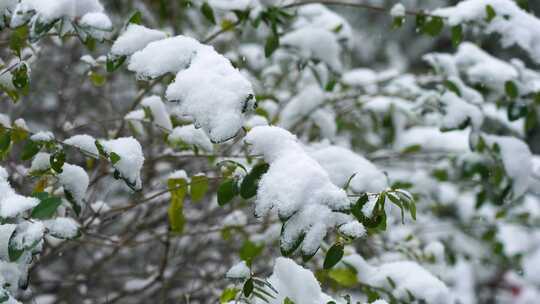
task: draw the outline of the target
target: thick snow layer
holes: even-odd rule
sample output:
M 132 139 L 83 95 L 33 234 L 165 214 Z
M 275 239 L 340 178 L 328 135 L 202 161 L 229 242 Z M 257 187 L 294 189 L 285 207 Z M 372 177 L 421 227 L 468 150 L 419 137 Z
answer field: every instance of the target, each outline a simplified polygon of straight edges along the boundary
M 395 146 L 399 149 L 403 149 L 415 145 L 421 145 L 423 151 L 443 151 L 460 152 L 469 151 L 469 131 L 463 130 L 457 130 L 449 132 L 441 132 L 438 128 L 432 127 L 413 127 L 403 132 L 399 138 L 398 136 Z
M 280 126 L 289 130 L 295 127 L 298 123 L 303 121 L 316 111 L 316 109 L 322 105 L 325 99 L 325 95 L 319 85 L 315 84 L 311 84 L 311 85 L 304 87 L 291 101 L 286 104 L 281 113 L 280 120 Z
M 308 27 L 303 27 L 287 33 L 280 40 L 281 45 L 294 48 L 303 58 L 320 60 L 327 64 L 333 71 L 341 71 L 342 67 L 340 59 L 341 48 L 337 40 L 337 37 L 329 30 L 320 28 Z
M 309 255 L 316 252 L 329 229 L 355 220 L 347 214 L 336 212 L 350 207 L 350 202 L 345 191 L 333 184 L 325 170 L 312 158 L 305 151 L 294 135 L 281 128 L 269 126 L 254 127 L 247 135 L 245 141 L 250 147 L 252 153 L 263 156 L 265 161 L 271 165 L 268 172 L 261 177 L 255 204 L 255 215 L 260 216 L 267 214 L 271 209 L 275 208 L 281 219 L 288 219 L 284 225 L 281 240 L 281 247 L 286 250 L 293 248 L 295 241 L 304 235 L 304 239 L 301 246 L 302 253 Z
M 76 221 L 71 218 L 61 217 L 53 219 L 44 221 L 43 223 L 48 232 L 55 237 L 67 239 L 73 238 L 77 236 L 78 232 L 79 225 Z
M 336 35 L 339 40 L 343 40 L 350 43 L 353 38 L 352 29 L 347 20 L 341 16 L 325 6 L 320 4 L 309 4 L 299 7 L 297 13 L 298 15 L 293 25 L 295 29 L 307 27 L 308 28 L 318 28 L 330 31 Z
M 37 172 L 47 170 L 50 168 L 50 154 L 48 153 L 42 152 L 38 152 L 34 157 L 32 161 L 30 171 L 33 172 Z
M 501 155 L 505 170 L 509 177 L 512 178 L 513 186 L 513 192 L 515 196 L 520 196 L 526 192 L 529 187 L 533 164 L 532 161 L 532 155 L 526 143 L 514 137 L 488 135 L 485 136 L 486 142 L 490 145 L 497 143 L 500 148 Z
M 480 108 L 465 101 L 453 92 L 446 92 L 441 97 L 441 102 L 444 106 L 444 114 L 441 123 L 441 127 L 447 129 L 455 129 L 460 127 L 464 122 L 469 121 L 473 128 L 478 130 L 482 124 L 484 118 Z
M 80 19 L 79 24 L 84 27 L 87 27 L 103 31 L 111 31 L 112 29 L 112 23 L 108 16 L 100 12 L 92 12 L 86 14 Z
M 245 261 L 242 261 L 230 268 L 226 274 L 226 277 L 230 279 L 246 279 L 250 277 L 251 276 L 251 272 Z
M 348 71 L 342 75 L 342 82 L 350 86 L 368 86 L 375 85 L 379 78 L 376 72 L 370 69 L 364 68 L 359 68 Z
M 54 140 L 54 136 L 52 132 L 48 131 L 41 131 L 32 135 L 30 138 L 33 141 L 42 142 L 40 141 L 46 142 Z
M 503 47 L 509 47 L 513 45 L 517 45 L 527 52 L 536 63 L 540 63 L 540 32 L 536 30 L 540 27 L 540 20 L 520 8 L 515 1 L 507 0 L 467 0 L 459 3 L 456 6 L 438 9 L 432 12 L 432 14 L 446 17 L 449 24 L 454 25 L 465 23 L 477 23 L 484 27 L 487 33 L 496 33 L 500 34 Z M 495 10 L 496 16 L 490 21 L 485 20 L 487 16 L 486 7 L 488 4 Z
M 142 106 L 149 109 L 152 115 L 152 119 L 155 124 L 160 127 L 168 131 L 172 131 L 172 124 L 169 113 L 167 111 L 165 105 L 159 96 L 151 96 L 143 99 L 141 103 L 141 107 Z
M 128 67 L 140 77 L 147 78 L 155 78 L 167 73 L 177 73 L 175 80 L 167 89 L 166 96 L 169 101 L 179 102 L 173 113 L 188 119 L 192 119 L 195 125 L 202 128 L 209 136 L 213 142 L 221 142 L 234 137 L 243 124 L 245 117 L 244 113 L 254 108 L 254 93 L 250 82 L 223 56 L 217 53 L 211 46 L 204 45 L 192 38 L 183 35 L 152 42 L 143 49 L 133 54 Z
M 25 221 L 19 223 L 10 242 L 15 248 L 19 249 L 23 249 L 30 248 L 35 245 L 42 240 L 45 228 L 42 222 L 33 220 L 33 222 Z
M 82 151 L 87 153 L 93 156 L 97 157 L 99 154 L 98 150 L 95 144 L 95 140 L 96 139 L 91 136 L 84 134 L 80 135 L 76 135 L 64 140 L 64 143 L 78 148 Z
M 396 3 L 391 9 L 390 11 L 390 15 L 393 17 L 404 17 L 406 13 L 406 11 L 404 5 L 400 3 Z
M 25 197 L 16 193 L 11 187 L 7 179 L 8 177 L 7 173 L 4 168 L 0 167 L 0 218 L 9 218 L 17 216 L 21 213 L 33 208 L 39 204 L 39 200 L 36 198 Z
M 99 0 L 49 0 L 45 1 L 41 0 L 22 0 L 21 4 L 27 5 L 35 10 L 39 15 L 39 16 L 45 20 L 50 21 L 64 17 L 71 19 L 84 16 L 89 13 L 101 13 L 104 9 Z
M 100 142 L 103 146 L 106 152 L 109 153 L 113 152 L 120 156 L 120 160 L 115 164 L 113 165 L 125 179 L 134 184 L 136 189 L 140 189 L 142 186 L 140 175 L 140 170 L 142 169 L 144 162 L 144 158 L 141 145 L 137 140 L 131 137 L 126 137 Z
M 180 114 L 193 119 L 194 123 L 206 131 L 213 142 L 222 142 L 234 136 L 243 125 L 246 111 L 253 109 L 254 103 L 254 94 L 250 82 L 237 70 L 231 64 L 226 58 L 220 55 L 211 47 L 201 45 L 188 68 L 179 72 L 176 76 L 175 82 L 168 87 L 166 95 L 169 101 L 179 101 L 177 108 Z
M 268 282 L 277 290 L 277 294 L 275 298 L 271 298 L 269 304 L 283 304 L 286 297 L 297 304 L 316 304 L 327 303 L 334 300 L 322 291 L 319 283 L 311 271 L 297 264 L 293 260 L 286 258 L 280 257 L 275 260 L 273 274 L 268 278 Z M 259 304 L 266 303 L 261 300 L 257 299 L 255 303 Z M 271 295 L 276 293 L 269 288 L 266 288 Z
M 369 161 L 363 157 L 345 148 L 336 146 L 328 146 L 311 152 L 310 155 L 325 169 L 333 183 L 337 186 L 342 188 L 345 187 L 350 180 L 349 186 L 352 191 L 356 193 L 371 192 L 379 192 L 384 190 L 388 187 L 386 175 L 378 169 Z
M 58 176 L 60 182 L 64 188 L 64 190 L 68 191 L 73 197 L 77 203 L 82 204 L 84 198 L 89 184 L 89 178 L 85 170 L 78 166 L 69 164 L 66 164 L 62 167 L 63 171 Z
M 190 145 L 194 145 L 203 150 L 209 152 L 213 152 L 213 144 L 205 133 L 201 129 L 197 129 L 194 125 L 187 125 L 174 128 L 168 138 L 171 143 L 179 143 L 181 142 Z
M 392 294 L 399 299 L 408 300 L 409 296 L 408 291 L 412 292 L 416 299 L 423 300 L 429 303 L 448 304 L 453 303 L 451 292 L 445 284 L 421 266 L 415 262 L 409 261 L 400 261 L 387 263 L 377 266 L 373 266 L 369 264 L 358 254 L 354 254 L 349 256 L 344 257 L 343 261 L 357 270 L 359 281 L 374 287 L 384 288 L 392 290 Z M 396 284 L 395 288 L 390 285 L 389 278 Z
M 147 28 L 143 26 L 135 24 L 129 24 L 125 31 L 118 37 L 112 46 L 111 53 L 118 56 L 124 56 L 131 55 L 147 46 L 149 43 L 166 38 L 166 34 L 160 31 L 152 29 Z
M 134 53 L 129 62 L 128 69 L 137 73 L 138 76 L 144 78 L 155 78 L 167 73 L 175 73 L 188 67 L 193 57 L 196 53 L 201 44 L 196 40 L 190 37 L 182 36 L 177 36 L 151 42 L 141 50 Z

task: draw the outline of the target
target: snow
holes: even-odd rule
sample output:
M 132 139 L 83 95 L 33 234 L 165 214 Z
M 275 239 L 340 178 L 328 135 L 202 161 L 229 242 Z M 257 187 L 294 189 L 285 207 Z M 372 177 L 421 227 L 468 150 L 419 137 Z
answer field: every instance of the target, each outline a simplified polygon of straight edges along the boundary
M 249 130 L 257 126 L 264 126 L 269 125 L 269 123 L 265 116 L 258 115 L 253 115 L 245 122 L 244 127 L 248 129 Z
M 536 29 L 540 27 L 540 20 L 520 8 L 514 1 L 508 0 L 467 0 L 459 2 L 456 6 L 437 9 L 432 12 L 432 14 L 447 18 L 447 22 L 451 26 L 459 24 L 474 23 L 481 25 L 487 34 L 497 33 L 501 36 L 502 44 L 505 48 L 513 45 L 517 45 L 527 52 L 534 61 L 540 64 L 540 33 Z M 487 15 L 486 10 L 486 5 L 490 5 L 496 11 L 496 15 L 489 23 L 486 19 Z
M 84 134 L 80 134 L 82 135 L 76 135 L 69 138 L 65 140 L 64 141 L 65 144 L 73 146 L 81 150 L 82 152 L 87 153 L 94 157 L 98 157 L 99 153 L 95 143 L 96 140 L 92 136 Z
M 58 217 L 58 218 L 47 220 L 43 222 L 44 225 L 48 232 L 55 237 L 65 239 L 70 239 L 76 237 L 78 234 L 79 225 L 74 219 L 65 217 Z
M 254 108 L 254 94 L 250 82 L 224 57 L 218 54 L 212 47 L 200 45 L 188 68 L 179 72 L 176 76 L 175 82 L 168 87 L 166 94 L 168 101 L 178 101 L 177 111 L 182 116 L 193 119 L 195 125 L 201 127 L 209 136 L 213 142 L 222 142 L 234 137 L 243 124 L 245 119 L 244 113 Z
M 142 49 L 134 53 L 130 59 L 128 69 L 137 73 L 138 77 L 143 78 L 155 78 L 168 73 L 175 73 L 189 66 L 192 59 L 201 45 L 198 41 L 190 37 L 182 36 L 176 36 L 152 42 Z
M 11 121 L 9 116 L 5 114 L 0 113 L 0 126 L 9 127 L 7 128 L 11 127 Z
M 303 254 L 310 255 L 316 252 L 325 236 L 328 229 L 355 220 L 351 217 L 337 211 L 347 209 L 351 204 L 345 192 L 333 184 L 325 170 L 312 158 L 305 151 L 294 135 L 279 127 L 265 126 L 260 126 L 252 129 L 244 139 L 253 154 L 262 155 L 265 161 L 270 164 L 269 171 L 261 177 L 255 204 L 255 213 L 257 217 L 263 216 L 275 208 L 281 219 L 288 219 L 284 225 L 281 240 L 282 249 L 290 250 L 298 238 L 305 235 L 301 248 Z
M 21 213 L 31 209 L 39 204 L 39 200 L 36 198 L 27 197 L 17 194 L 11 187 L 7 179 L 8 177 L 7 172 L 4 168 L 0 167 L 0 218 L 9 218 L 17 216 Z
M 352 191 L 356 193 L 370 192 L 374 193 L 383 191 L 388 187 L 386 175 L 378 169 L 369 161 L 363 157 L 345 148 L 336 146 L 328 146 L 316 150 L 310 153 L 310 154 L 325 170 L 334 184 L 340 188 L 344 188 L 350 180 L 349 186 Z
M 251 276 L 251 272 L 245 261 L 243 261 L 236 264 L 232 267 L 230 268 L 226 274 L 227 279 L 246 279 L 250 277 Z
M 181 142 L 190 145 L 194 145 L 203 150 L 209 152 L 213 152 L 213 145 L 208 137 L 205 132 L 200 129 L 195 128 L 195 126 L 191 124 L 191 125 L 182 126 L 174 128 L 168 138 L 169 142 L 175 143 L 179 143 Z
M 211 7 L 213 8 L 225 10 L 245 10 L 249 8 L 254 6 L 254 4 L 252 0 L 209 0 L 208 2 Z
M 283 304 L 286 297 L 297 304 L 312 304 L 327 303 L 334 300 L 329 296 L 322 292 L 321 288 L 317 280 L 311 271 L 297 264 L 293 260 L 286 258 L 280 257 L 275 260 L 273 274 L 268 278 L 268 282 L 277 290 L 277 294 L 269 288 L 265 287 L 267 292 L 276 296 L 275 298 L 269 298 L 268 304 Z M 260 304 L 265 303 L 257 298 L 255 304 Z
M 411 292 L 418 300 L 423 300 L 429 303 L 448 304 L 453 303 L 451 292 L 445 284 L 421 266 L 415 262 L 409 261 L 400 261 L 385 263 L 377 266 L 373 266 L 367 263 L 364 258 L 357 254 L 353 254 L 343 258 L 343 263 L 354 267 L 357 271 L 358 280 L 363 283 L 371 286 L 388 289 L 392 290 L 392 294 L 399 299 L 407 301 L 409 297 L 407 290 Z M 396 284 L 395 288 L 391 286 L 388 277 Z
M 293 28 L 297 29 L 306 27 L 309 28 L 317 28 L 326 30 L 332 32 L 338 40 L 350 43 L 353 38 L 353 31 L 347 20 L 332 10 L 321 4 L 308 4 L 300 7 L 297 12 L 298 16 L 297 16 L 293 25 Z
M 415 145 L 420 145 L 424 151 L 439 151 L 460 152 L 469 151 L 469 131 L 465 130 L 456 130 L 449 132 L 442 132 L 437 128 L 425 126 L 427 127 L 415 127 L 405 130 L 396 140 L 395 146 L 399 149 L 403 149 Z
M 361 223 L 357 222 L 349 222 L 339 227 L 339 231 L 343 234 L 348 237 L 355 238 L 359 238 L 365 235 L 366 235 L 366 230 L 364 226 Z
M 167 73 L 177 73 L 174 82 L 168 86 L 166 93 L 167 99 L 178 103 L 173 113 L 185 119 L 192 119 L 195 125 L 202 128 L 209 136 L 213 142 L 222 142 L 235 136 L 244 123 L 244 113 L 254 108 L 254 94 L 250 82 L 236 69 L 232 65 L 229 60 L 216 52 L 213 47 L 201 44 L 195 39 L 184 36 L 174 37 L 152 42 L 143 49 L 134 53 L 129 62 L 128 69 L 137 73 L 139 78 L 155 78 Z
M 141 25 L 131 23 L 127 27 L 125 31 L 117 38 L 113 44 L 111 49 L 111 53 L 118 56 L 126 56 L 131 55 L 136 52 L 146 47 L 149 43 L 166 38 L 166 34 L 160 31 L 148 28 Z
M 60 182 L 64 188 L 64 190 L 69 192 L 73 197 L 76 202 L 81 205 L 84 199 L 87 189 L 89 185 L 89 178 L 85 170 L 78 166 L 65 163 L 62 168 L 63 171 L 58 176 Z
M 391 9 L 390 11 L 390 15 L 393 17 L 404 17 L 406 12 L 404 5 L 400 3 L 396 3 Z
M 512 179 L 513 185 L 513 192 L 516 197 L 523 195 L 527 191 L 529 187 L 533 164 L 532 161 L 532 155 L 527 144 L 517 138 L 504 136 L 486 135 L 485 138 L 487 144 L 490 145 L 497 143 L 500 148 L 501 155 L 505 170 L 508 176 Z
M 10 242 L 15 248 L 20 249 L 28 249 L 35 245 L 42 240 L 45 228 L 42 222 L 38 221 L 29 222 L 27 221 L 23 221 L 18 224 L 14 234 L 11 239 Z
M 240 210 L 235 210 L 227 215 L 223 220 L 222 223 L 223 227 L 241 227 L 245 226 L 248 222 L 247 215 L 246 217 L 245 213 Z
M 46 131 L 41 131 L 32 135 L 30 138 L 32 141 L 41 142 L 47 142 L 52 141 L 54 140 L 54 136 L 52 132 Z
M 306 120 L 312 114 L 322 105 L 325 99 L 325 95 L 321 88 L 316 84 L 312 84 L 308 86 L 305 86 L 291 101 L 286 104 L 281 113 L 280 118 L 280 126 L 287 129 L 291 130 L 299 123 Z
M 368 86 L 376 84 L 379 78 L 376 72 L 370 69 L 364 68 L 358 68 L 346 72 L 342 75 L 342 82 L 350 86 L 357 86 L 361 87 L 364 86 Z
M 92 12 L 84 15 L 79 22 L 81 26 L 99 30 L 104 31 L 111 31 L 112 29 L 112 23 L 108 16 L 100 12 Z
M 172 131 L 172 123 L 169 114 L 166 109 L 165 105 L 159 96 L 151 96 L 143 99 L 141 103 L 141 107 L 142 106 L 149 109 L 152 115 L 152 119 L 155 124 L 160 127 L 168 131 Z
M 97 201 L 91 204 L 90 205 L 91 209 L 96 213 L 103 213 L 109 211 L 111 208 L 106 202 L 102 201 Z
M 112 166 L 118 170 L 121 175 L 131 183 L 134 185 L 135 189 L 141 189 L 142 183 L 140 176 L 140 170 L 142 169 L 144 162 L 144 158 L 141 145 L 134 137 L 124 137 L 116 139 L 104 141 L 100 141 L 103 147 L 108 154 L 113 152 L 120 156 L 120 160 Z
M 479 129 L 483 122 L 483 114 L 479 108 L 467 102 L 458 96 L 453 92 L 445 92 L 441 97 L 441 102 L 444 106 L 444 110 L 445 112 L 442 118 L 441 125 L 442 129 L 454 129 L 459 128 L 464 122 L 469 121 L 473 128 L 477 130 Z
M 280 42 L 282 46 L 294 48 L 303 58 L 320 60 L 327 64 L 333 71 L 341 71 L 342 67 L 340 59 L 341 48 L 337 40 L 337 37 L 329 30 L 320 28 L 308 27 L 304 27 L 287 33 L 281 37 Z
M 42 152 L 38 152 L 34 157 L 31 164 L 30 172 L 38 172 L 48 170 L 50 167 L 50 154 L 48 153 Z
M 176 170 L 169 175 L 168 179 L 183 179 L 187 181 L 189 181 L 189 178 L 186 172 L 187 171 L 181 170 Z
M 47 21 L 52 21 L 59 18 L 66 17 L 73 20 L 78 17 L 82 17 L 89 13 L 99 13 L 103 12 L 104 8 L 98 0 L 49 0 L 45 1 L 41 0 L 23 0 L 21 4 L 27 5 L 37 11 L 40 17 Z

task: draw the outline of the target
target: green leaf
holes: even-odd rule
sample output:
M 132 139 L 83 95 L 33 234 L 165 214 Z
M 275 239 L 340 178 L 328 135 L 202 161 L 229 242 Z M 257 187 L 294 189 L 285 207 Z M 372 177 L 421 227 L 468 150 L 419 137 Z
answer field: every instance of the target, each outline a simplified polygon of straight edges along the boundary
M 8 246 L 8 253 L 10 261 L 10 262 L 14 262 L 18 260 L 24 252 L 24 249 L 17 249 L 11 246 Z
M 12 82 L 14 86 L 18 89 L 24 89 L 28 87 L 29 83 L 28 67 L 26 63 L 25 62 L 21 62 L 12 72 Z
M 285 244 L 282 237 L 280 239 L 280 250 L 282 255 L 287 257 L 292 255 L 299 247 L 303 241 L 305 237 L 305 233 L 301 233 L 293 243 L 292 246 L 287 247 L 284 247 Z M 285 225 L 282 226 L 281 235 L 283 235 Z
M 62 204 L 62 200 L 57 197 L 49 197 L 47 193 L 43 193 L 47 196 L 45 198 L 39 197 L 41 193 L 37 193 L 33 195 L 41 199 L 40 203 L 33 209 L 31 213 L 31 217 L 37 219 L 48 219 L 52 217 L 55 213 L 58 207 Z
M 206 194 L 209 188 L 209 184 L 208 179 L 205 175 L 194 175 L 196 176 L 192 176 L 191 181 L 190 188 L 191 200 L 194 202 L 198 202 L 202 200 Z
M 249 240 L 245 240 L 241 248 L 240 249 L 240 258 L 244 261 L 246 261 L 249 265 L 253 260 L 253 259 L 260 255 L 264 249 L 264 245 L 258 245 L 254 243 Z
M 121 159 L 121 156 L 114 152 L 112 152 L 109 154 L 109 158 L 110 160 L 112 165 L 114 165 L 118 163 Z
M 419 152 L 422 150 L 422 146 L 419 144 L 414 144 L 404 148 L 401 152 L 403 154 L 409 154 Z
M 30 141 L 27 142 L 23 148 L 21 159 L 25 161 L 28 160 L 29 160 L 35 156 L 40 150 L 41 149 L 41 145 L 38 143 L 34 142 L 30 140 Z
M 96 72 L 91 71 L 89 74 L 89 78 L 94 86 L 99 87 L 103 86 L 106 82 L 106 77 Z
M 128 20 L 128 24 L 131 23 L 140 25 L 141 23 L 142 25 L 142 15 L 140 11 L 135 11 Z
M 258 185 L 260 178 L 269 170 L 269 165 L 265 163 L 257 165 L 253 167 L 250 173 L 246 175 L 241 184 L 240 189 L 240 194 L 244 199 L 248 199 L 256 195 L 258 189 Z
M 243 289 L 243 293 L 245 297 L 249 297 L 252 294 L 254 287 L 253 279 L 251 278 L 249 278 L 244 284 Z
M 279 36 L 277 34 L 273 33 L 267 38 L 267 39 L 265 43 L 265 55 L 267 58 L 270 57 L 279 46 L 280 44 Z
M 486 16 L 485 21 L 489 23 L 490 22 L 496 17 L 496 12 L 492 6 L 490 5 L 486 5 Z
M 58 173 L 62 173 L 63 171 L 63 169 L 62 168 L 65 162 L 66 155 L 65 154 L 63 151 L 60 151 L 55 153 L 50 156 L 50 163 L 51 167 L 54 171 Z
M 510 121 L 514 121 L 527 116 L 528 112 L 528 108 L 527 105 L 522 102 L 516 101 L 511 103 L 510 103 L 507 109 L 507 114 L 508 118 Z
M 406 20 L 404 16 L 397 16 L 399 17 L 394 17 L 392 23 L 392 28 L 396 29 L 402 27 L 402 26 Z
M 507 81 L 505 84 L 505 89 L 506 95 L 512 99 L 514 99 L 518 97 L 519 93 L 518 89 L 516 85 L 513 81 Z
M 107 72 L 111 73 L 118 69 L 119 67 L 123 65 L 127 58 L 126 56 L 122 56 L 118 57 L 109 55 L 108 57 L 107 55 L 106 68 Z
M 453 92 L 457 95 L 461 97 L 461 92 L 457 85 L 453 82 L 449 80 L 446 80 L 444 83 L 445 87 L 452 92 Z
M 424 24 L 422 28 L 422 32 L 431 36 L 437 36 L 442 30 L 444 26 L 443 18 L 435 16 L 430 16 Z
M 221 207 L 222 206 L 230 202 L 239 192 L 238 186 L 236 180 L 232 179 L 227 179 L 220 185 L 217 192 L 218 203 Z
M 171 196 L 171 200 L 169 205 L 168 212 L 169 223 L 171 231 L 177 233 L 182 233 L 186 222 L 185 217 L 183 213 L 183 205 L 187 190 L 187 180 L 179 178 L 177 179 L 168 179 L 168 188 L 170 192 Z
M 328 276 L 335 281 L 340 285 L 347 288 L 351 288 L 355 286 L 358 282 L 357 274 L 354 268 L 347 267 L 345 268 L 335 268 L 328 271 Z
M 214 13 L 212 7 L 206 2 L 204 2 L 201 7 L 201 11 L 205 18 L 213 24 L 215 25 L 216 23 L 216 21 Z
M 29 31 L 27 26 L 22 26 L 18 28 L 17 28 L 11 33 L 9 42 L 9 46 L 12 51 L 19 57 L 21 57 L 21 51 L 27 44 L 27 42 Z
M 223 304 L 229 303 L 229 302 L 233 301 L 240 290 L 236 288 L 226 288 L 222 293 L 220 297 L 220 303 Z
M 344 245 L 341 243 L 336 243 L 329 249 L 326 256 L 323 264 L 323 268 L 326 269 L 330 269 L 336 265 L 342 258 L 344 254 Z
M 460 24 L 453 26 L 451 29 L 452 44 L 456 47 L 462 42 L 463 38 L 463 29 L 461 25 Z
M 289 297 L 286 297 L 283 302 L 283 304 L 295 304 L 294 300 L 293 302 Z
M 11 144 L 11 132 L 7 131 L 0 134 L 0 156 L 9 150 L 9 148 Z

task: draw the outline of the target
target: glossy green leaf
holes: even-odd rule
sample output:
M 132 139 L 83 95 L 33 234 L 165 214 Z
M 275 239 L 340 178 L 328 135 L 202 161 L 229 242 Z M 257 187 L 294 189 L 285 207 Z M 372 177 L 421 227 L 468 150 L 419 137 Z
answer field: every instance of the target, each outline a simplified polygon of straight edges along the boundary
M 216 21 L 213 9 L 212 8 L 207 2 L 204 2 L 201 7 L 201 11 L 204 17 L 213 24 L 216 24 Z
M 269 165 L 265 163 L 254 166 L 250 173 L 246 175 L 241 184 L 240 189 L 240 194 L 244 199 L 248 199 L 256 195 L 260 178 L 268 171 Z
M 323 268 L 326 269 L 330 269 L 336 265 L 342 258 L 344 254 L 344 245 L 341 243 L 337 243 L 330 247 L 330 248 L 327 253 L 323 264 Z
M 266 39 L 265 46 L 265 55 L 267 58 L 271 56 L 279 46 L 280 44 L 279 37 L 277 34 L 273 33 Z
M 168 188 L 171 195 L 171 199 L 168 210 L 168 215 L 170 228 L 172 232 L 178 233 L 182 233 L 186 222 L 185 217 L 183 213 L 183 207 L 188 185 L 186 180 L 181 178 L 177 179 L 168 179 Z
M 22 160 L 29 160 L 35 156 L 40 150 L 41 149 L 41 145 L 40 144 L 30 140 L 30 141 L 27 142 L 23 148 L 22 154 L 21 157 Z
M 239 193 L 239 189 L 236 180 L 232 179 L 227 179 L 220 185 L 217 192 L 218 203 L 221 207 L 222 206 L 228 203 Z
M 62 200 L 57 197 L 49 197 L 47 193 L 45 193 L 46 196 L 40 198 L 38 193 L 33 195 L 41 199 L 40 203 L 35 207 L 33 209 L 31 213 L 31 217 L 37 219 L 48 219 L 52 217 L 56 212 L 57 208 L 62 204 Z
M 243 289 L 243 293 L 245 297 L 249 297 L 252 294 L 254 287 L 253 279 L 251 278 L 249 278 L 244 284 Z

